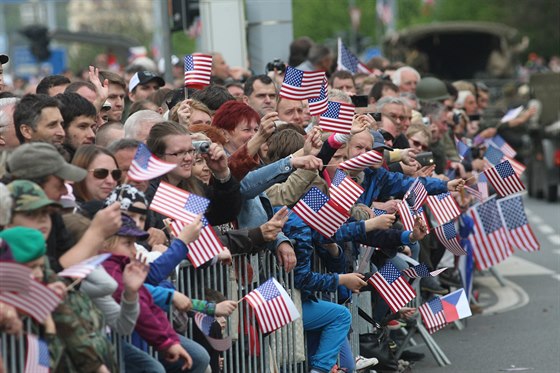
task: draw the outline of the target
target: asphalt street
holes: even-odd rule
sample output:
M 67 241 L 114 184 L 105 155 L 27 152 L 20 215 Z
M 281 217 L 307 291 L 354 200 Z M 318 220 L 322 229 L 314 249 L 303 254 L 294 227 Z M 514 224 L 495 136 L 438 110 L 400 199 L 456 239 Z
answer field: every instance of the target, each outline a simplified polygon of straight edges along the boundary
M 526 197 L 525 204 L 529 221 L 541 245 L 541 252 L 527 253 L 518 251 L 510 258 L 496 267 L 503 278 L 506 286 L 501 286 L 494 276 L 489 273 L 478 274 L 475 280 L 475 286 L 480 292 L 479 300 L 484 309 L 483 314 L 473 316 L 467 319 L 463 330 L 450 326 L 432 335 L 452 364 L 441 368 L 432 356 L 420 337 L 414 338 L 420 345 L 413 350 L 426 353 L 425 359 L 413 365 L 413 372 L 490 372 L 511 371 L 560 372 L 560 203 L 553 204 Z

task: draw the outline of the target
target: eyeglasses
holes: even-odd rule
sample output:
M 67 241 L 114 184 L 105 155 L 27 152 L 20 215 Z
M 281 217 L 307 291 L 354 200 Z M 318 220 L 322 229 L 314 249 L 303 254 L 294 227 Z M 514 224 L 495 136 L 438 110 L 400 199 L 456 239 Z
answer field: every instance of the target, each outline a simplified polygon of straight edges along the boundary
M 425 145 L 418 141 L 413 139 L 409 139 L 411 143 L 412 143 L 414 147 L 419 147 L 424 151 L 426 151 L 430 148 L 426 145 Z
M 123 171 L 119 169 L 115 169 L 111 170 L 104 168 L 95 168 L 97 169 L 88 170 L 93 173 L 93 176 L 97 179 L 103 180 L 104 179 L 108 177 L 109 173 L 110 173 L 113 179 L 118 181 L 121 179 Z
M 404 121 L 408 118 L 405 116 L 400 116 L 394 113 L 390 113 L 386 114 L 382 114 L 388 117 L 392 120 L 395 121 L 397 120 Z
M 185 150 L 173 153 L 164 153 L 165 156 L 183 158 L 187 155 L 191 156 L 189 157 L 194 157 L 195 153 L 196 153 L 196 149 L 193 148 L 189 150 Z

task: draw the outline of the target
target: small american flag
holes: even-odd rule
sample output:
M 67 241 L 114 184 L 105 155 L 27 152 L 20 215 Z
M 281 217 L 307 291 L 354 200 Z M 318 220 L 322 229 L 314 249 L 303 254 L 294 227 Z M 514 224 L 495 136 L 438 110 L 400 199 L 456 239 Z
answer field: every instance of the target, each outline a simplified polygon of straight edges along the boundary
M 30 286 L 32 279 L 32 271 L 27 267 L 18 263 L 12 262 L 0 262 L 0 292 L 27 292 Z
M 379 293 L 389 306 L 393 312 L 397 312 L 405 305 L 413 299 L 416 295 L 415 291 L 401 275 L 399 271 L 391 262 L 387 262 L 380 270 L 372 275 L 368 280 L 368 281 Z
M 210 84 L 212 65 L 212 56 L 207 54 L 198 53 L 194 53 L 191 55 L 186 55 L 184 58 L 184 83 L 186 87 L 202 88 Z
M 195 312 L 194 319 L 197 326 L 200 330 L 205 336 L 207 340 L 211 342 L 212 348 L 218 351 L 225 351 L 231 348 L 232 344 L 231 337 L 228 337 L 219 339 L 211 337 L 211 330 L 212 326 L 216 320 L 214 317 L 204 314 L 200 312 Z
M 16 308 L 20 311 L 30 316 L 41 324 L 44 323 L 47 318 L 50 314 L 59 304 L 61 300 L 58 295 L 54 291 L 42 284 L 32 279 L 28 291 L 16 293 L 10 292 L 4 292 L 0 293 L 0 301 L 10 305 Z
M 293 302 L 284 289 L 276 279 L 271 278 L 265 282 L 244 297 L 253 309 L 257 318 L 260 328 L 263 333 L 270 333 L 299 318 L 300 316 Z
M 413 211 L 418 211 L 425 201 L 428 195 L 428 194 L 424 186 L 417 177 L 413 182 L 404 196 L 403 200 L 407 202 Z
M 339 164 L 338 168 L 345 170 L 361 170 L 365 168 L 368 168 L 374 165 L 381 164 L 383 161 L 383 154 L 375 150 L 371 150 L 358 156 L 343 162 Z
M 441 301 L 439 297 L 436 297 L 425 303 L 418 308 L 419 313 L 421 314 L 422 320 L 428 331 L 431 334 L 441 329 L 446 326 L 447 322 L 446 323 L 443 307 Z
M 371 70 L 364 64 L 348 49 L 346 47 L 339 37 L 338 42 L 338 51 L 337 66 L 337 70 L 344 70 L 349 71 L 354 74 L 359 72 L 369 74 L 371 73 Z
M 319 98 L 323 84 L 323 83 L 326 78 L 324 71 L 302 71 L 289 66 L 288 66 L 285 73 L 284 80 L 279 93 L 282 98 L 293 100 L 301 100 L 313 98 Z
M 489 145 L 486 150 L 484 154 L 484 158 L 490 163 L 493 165 L 496 165 L 503 161 L 504 156 L 504 153 L 498 148 L 492 145 Z
M 471 207 L 468 212 L 473 219 L 474 223 L 474 232 L 468 237 L 473 247 L 473 253 L 477 269 L 483 270 L 495 265 L 508 258 L 513 252 L 512 248 L 506 236 L 506 230 L 502 223 L 498 209 L 496 198 L 492 198 L 487 201 L 478 205 Z
M 434 231 L 438 239 L 444 246 L 448 250 L 455 255 L 460 256 L 467 254 L 461 245 L 453 222 L 449 222 L 434 228 Z
M 461 160 L 463 159 L 470 149 L 466 144 L 456 137 L 455 138 L 455 142 L 457 151 L 459 156 Z
M 323 114 L 328 108 L 328 103 L 327 88 L 328 82 L 326 78 L 325 78 L 322 84 L 320 94 L 318 98 L 312 98 L 308 99 L 310 115 L 314 116 Z
M 487 141 L 487 143 L 489 143 L 500 149 L 503 153 L 505 155 L 508 157 L 513 158 L 517 155 L 517 152 L 505 141 L 503 137 L 497 134 L 492 138 Z
M 405 202 L 401 201 L 397 207 L 401 220 L 401 221 L 404 226 L 406 230 L 413 230 L 415 222 L 415 218 L 419 216 L 423 220 L 427 230 L 427 234 L 430 231 L 427 217 L 422 207 L 413 214 L 412 208 Z
M 403 270 L 402 273 L 410 278 L 434 277 L 438 275 L 447 269 L 447 267 L 438 269 L 434 271 L 430 271 L 426 264 L 422 263 L 420 264 Z
M 347 211 L 349 211 L 353 206 L 364 191 L 364 189 L 338 168 L 336 171 L 329 190 L 331 200 L 336 203 Z
M 332 237 L 340 227 L 349 217 L 348 213 L 342 208 L 333 202 L 316 187 L 312 187 L 293 208 L 293 212 L 297 214 L 302 220 L 312 228 L 324 236 L 328 238 Z
M 523 251 L 531 252 L 540 250 L 540 245 L 530 226 L 526 216 L 523 201 L 521 196 L 515 195 L 498 200 L 498 205 L 501 217 L 506 229 L 506 233 L 510 243 L 515 247 Z
M 494 188 L 501 197 L 502 197 L 526 190 L 519 176 L 514 171 L 509 161 L 507 160 L 503 162 L 483 172 L 483 173 Z
M 475 198 L 476 198 L 478 202 L 482 202 L 485 198 L 483 198 L 483 194 L 478 190 L 478 186 L 475 184 L 476 185 L 468 186 L 464 185 L 464 189 Z
M 111 256 L 111 253 L 103 253 L 85 260 L 72 266 L 65 269 L 57 274 L 57 275 L 61 277 L 78 278 L 84 278 L 88 276 L 96 267 L 102 263 Z
M 374 208 L 373 207 L 373 211 L 375 216 L 379 216 L 382 215 L 387 214 L 387 210 L 380 209 Z
M 212 227 L 208 222 L 204 216 L 201 221 L 203 225 L 198 239 L 192 242 L 187 245 L 188 251 L 187 257 L 192 264 L 196 268 L 207 262 L 224 250 L 224 246 Z M 175 219 L 170 225 L 172 234 L 177 237 L 186 224 Z
M 25 368 L 25 373 L 49 373 L 50 361 L 49 352 L 47 343 L 40 339 L 36 336 L 31 334 L 27 334 L 27 348 Z
M 208 199 L 199 196 L 188 192 L 172 185 L 166 182 L 162 181 L 159 185 L 157 190 L 149 207 L 150 209 L 170 218 L 187 223 L 191 222 L 200 214 L 205 212 L 210 202 Z
M 328 107 L 327 111 L 320 115 L 319 124 L 322 129 L 327 132 L 333 132 L 345 134 L 350 134 L 352 126 L 355 108 L 354 105 L 338 102 L 328 101 Z
M 127 173 L 127 177 L 136 181 L 144 181 L 154 179 L 167 173 L 177 167 L 177 165 L 163 161 L 153 155 L 143 143 L 140 143 L 137 150 L 134 158 Z
M 439 224 L 443 224 L 452 220 L 453 220 L 461 214 L 457 203 L 453 197 L 450 192 L 446 192 L 436 195 L 432 195 L 427 197 L 427 203 L 435 218 Z

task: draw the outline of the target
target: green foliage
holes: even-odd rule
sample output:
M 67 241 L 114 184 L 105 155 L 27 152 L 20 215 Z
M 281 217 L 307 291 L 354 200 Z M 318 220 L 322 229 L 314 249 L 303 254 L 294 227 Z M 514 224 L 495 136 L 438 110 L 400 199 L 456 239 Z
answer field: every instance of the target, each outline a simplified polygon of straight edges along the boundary
M 173 32 L 171 38 L 171 43 L 172 53 L 180 58 L 184 55 L 192 53 L 196 51 L 196 41 L 187 36 L 183 31 Z

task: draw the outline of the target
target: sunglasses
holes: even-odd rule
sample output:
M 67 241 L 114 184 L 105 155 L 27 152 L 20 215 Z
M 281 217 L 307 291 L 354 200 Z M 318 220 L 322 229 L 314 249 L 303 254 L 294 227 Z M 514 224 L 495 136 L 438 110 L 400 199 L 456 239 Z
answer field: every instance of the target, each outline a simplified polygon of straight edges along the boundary
M 427 151 L 428 150 L 428 146 L 424 145 L 418 141 L 414 140 L 415 139 L 410 139 L 410 143 L 411 141 L 414 147 L 420 147 L 423 151 Z
M 109 170 L 105 168 L 95 168 L 97 169 L 88 170 L 93 173 L 93 176 L 97 179 L 102 179 L 100 180 L 107 178 L 109 174 L 110 173 L 113 179 L 119 182 L 122 176 L 122 170 L 118 169 Z

